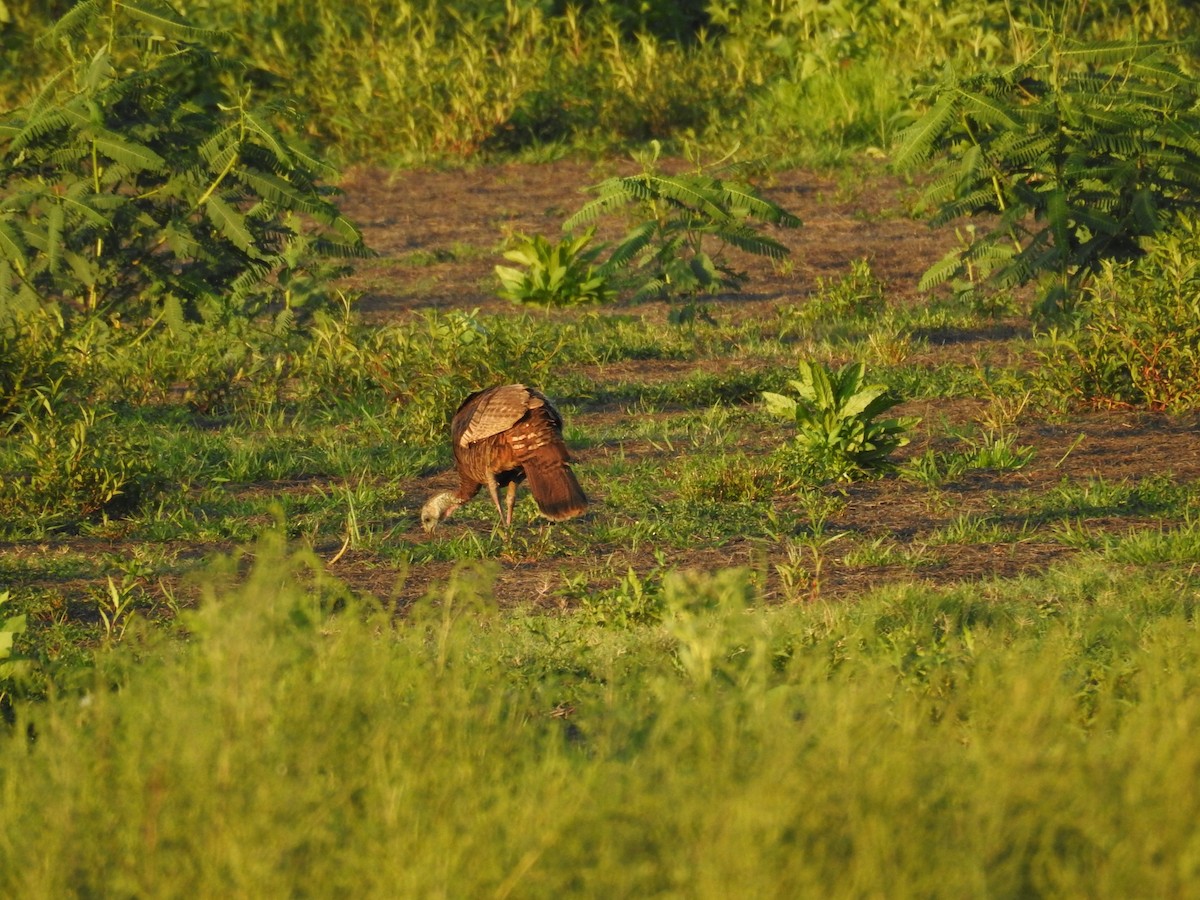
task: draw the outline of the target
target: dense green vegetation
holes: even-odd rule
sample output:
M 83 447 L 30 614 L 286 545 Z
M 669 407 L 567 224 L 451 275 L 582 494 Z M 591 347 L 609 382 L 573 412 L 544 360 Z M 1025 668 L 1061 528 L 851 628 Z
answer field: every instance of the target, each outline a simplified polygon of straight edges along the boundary
M 1063 31 L 1084 40 L 1172 38 L 1191 33 L 1196 12 L 1184 3 L 1113 1 L 1062 4 L 1020 0 L 949 0 L 912 3 L 896 0 L 779 4 L 766 2 L 650 4 L 620 1 L 574 4 L 532 0 L 460 0 L 450 3 L 394 0 L 358 5 L 312 0 L 189 0 L 175 6 L 199 27 L 225 31 L 222 51 L 252 68 L 255 99 L 292 98 L 304 115 L 295 128 L 347 161 L 424 161 L 520 151 L 549 155 L 580 147 L 603 152 L 659 138 L 675 150 L 687 139 L 724 149 L 739 141 L 753 156 L 765 151 L 782 160 L 838 159 L 866 148 L 886 149 L 910 118 L 909 92 L 943 64 L 968 71 L 984 66 L 999 70 L 1033 56 L 1050 32 Z M 42 31 L 72 4 L 58 0 L 5 0 L 0 108 L 21 101 L 58 67 L 50 46 L 37 41 Z M 150 6 L 154 0 L 93 2 L 101 8 Z
M 1185 434 L 1200 404 L 1195 46 L 1173 40 L 1198 24 L 1192 7 L 1164 2 L 623 3 L 177 0 L 0 1 L 0 327 L 0 894 L 20 897 L 305 894 L 503 896 L 1176 896 L 1195 884 L 1200 479 L 1187 459 L 1131 470 L 1073 463 L 1109 430 L 1095 410 L 1127 411 L 1147 439 Z M 590 181 L 594 197 L 561 223 L 616 234 L 521 235 L 465 250 L 514 263 L 487 290 L 546 309 L 414 309 L 364 324 L 340 264 L 369 252 L 337 206 L 338 165 L 455 165 L 633 153 L 644 172 Z M 432 540 L 411 536 L 426 479 L 448 467 L 447 416 L 469 390 L 511 380 L 537 384 L 556 399 L 596 512 L 550 527 L 523 501 L 509 531 L 479 502 Z M 743 310 L 756 275 L 791 273 L 794 214 L 759 191 L 782 165 L 834 166 L 844 185 L 863 184 L 865 158 L 937 167 L 924 203 L 875 208 L 958 226 L 958 246 L 901 300 L 868 259 Z M 952 350 L 983 333 L 1005 334 L 979 359 Z M 442 263 L 437 247 L 406 258 L 410 270 Z
M 198 42 L 213 36 L 163 8 L 82 2 L 46 33 L 46 44 L 61 50 L 62 67 L 35 99 L 0 121 L 0 147 L 5 155 L 0 173 L 0 301 L 6 316 L 52 306 L 60 315 L 126 319 L 139 328 L 154 317 L 177 327 L 185 318 L 217 325 L 234 318 L 251 318 L 268 308 L 290 317 L 327 297 L 334 270 L 323 258 L 367 254 L 357 229 L 342 216 L 318 181 L 333 171 L 279 131 L 280 104 L 252 102 L 252 87 Z
M 950 151 L 956 162 L 929 190 L 941 205 L 933 221 L 946 223 L 966 213 L 991 212 L 1001 217 L 1000 225 L 964 251 L 955 251 L 923 279 L 926 286 L 976 273 L 994 276 L 1001 285 L 1027 282 L 1048 275 L 1040 305 L 1043 313 L 1074 304 L 1080 287 L 1106 260 L 1126 260 L 1142 254 L 1141 239 L 1157 234 L 1173 216 L 1193 212 L 1200 201 L 1199 95 L 1194 77 L 1172 63 L 1171 54 L 1182 46 L 1176 41 L 1079 42 L 1054 32 L 1032 57 L 1006 70 L 962 77 L 949 72 L 935 89 L 929 111 L 906 131 L 896 159 L 903 164 L 926 160 L 936 146 Z
M 1195 782 L 1200 650 L 1191 600 L 1176 579 L 1131 575 L 1094 559 L 1043 579 L 941 592 L 897 587 L 848 604 L 750 608 L 746 572 L 668 577 L 661 628 L 597 631 L 572 620 L 495 610 L 487 568 L 465 567 L 405 617 L 353 599 L 310 555 L 285 556 L 277 537 L 257 545 L 248 577 L 229 559 L 204 577 L 204 605 L 181 621 L 190 638 L 180 645 L 140 627 L 102 661 L 101 682 L 20 715 L 35 741 L 9 743 L 0 757 L 0 889 L 12 896 L 211 894 L 633 896 L 678 892 L 694 896 L 1169 896 L 1187 893 L 1198 874 L 1190 848 L 1199 805 Z

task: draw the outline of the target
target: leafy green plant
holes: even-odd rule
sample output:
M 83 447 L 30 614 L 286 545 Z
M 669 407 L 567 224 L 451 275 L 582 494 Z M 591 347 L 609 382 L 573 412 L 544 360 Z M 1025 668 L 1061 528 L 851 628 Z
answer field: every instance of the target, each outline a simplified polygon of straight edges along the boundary
M 800 361 L 799 378 L 788 382 L 798 395 L 798 399 L 772 392 L 761 393 L 769 413 L 794 422 L 798 432 L 788 452 L 805 476 L 825 480 L 850 480 L 859 475 L 886 467 L 890 452 L 910 442 L 906 432 L 919 422 L 920 418 L 908 416 L 877 420 L 877 416 L 897 405 L 901 400 L 889 395 L 886 384 L 867 384 L 865 366 L 862 362 L 849 363 L 835 373 L 820 364 Z
M 0 724 L 11 721 L 14 699 L 28 692 L 31 671 L 36 656 L 14 650 L 15 639 L 27 630 L 27 614 L 4 616 L 4 606 L 12 599 L 9 590 L 0 591 Z
M 757 223 L 799 228 L 801 220 L 778 205 L 762 197 L 756 189 L 742 180 L 726 180 L 719 175 L 737 173 L 737 166 L 705 167 L 697 164 L 694 171 L 677 174 L 664 173 L 658 165 L 659 144 L 643 160 L 643 172 L 633 176 L 614 176 L 589 189 L 597 195 L 564 222 L 563 227 L 567 231 L 633 205 L 637 223 L 612 249 L 599 271 L 610 275 L 634 268 L 628 278 L 637 299 L 659 296 L 674 297 L 714 292 L 742 284 L 746 277 L 727 262 L 724 254 L 729 247 L 778 260 L 788 255 L 788 247 L 760 231 Z
M 824 534 L 824 516 L 828 515 L 829 509 L 820 509 L 820 491 L 802 491 L 804 506 L 815 511 L 810 534 L 797 539 L 787 538 L 781 543 L 787 562 L 775 562 L 774 572 L 779 581 L 782 598 L 788 602 L 816 602 L 821 598 L 822 576 L 830 547 L 846 536 L 847 532 Z M 827 498 L 832 503 L 842 502 L 833 498 Z
M 897 340 L 896 348 L 900 350 L 905 336 L 895 329 L 886 339 L 883 334 L 886 308 L 886 285 L 874 272 L 869 259 L 861 258 L 851 261 L 848 272 L 838 277 L 817 277 L 814 290 L 800 304 L 785 304 L 777 307 L 778 322 L 773 331 L 783 337 L 813 337 L 818 335 L 833 340 L 860 340 L 869 325 L 868 341 L 874 338 L 881 349 L 888 340 Z
M 15 637 L 25 632 L 27 625 L 25 615 L 14 615 L 0 620 L 0 706 L 7 700 L 7 685 L 21 673 L 27 661 L 13 651 Z M 0 591 L 0 611 L 11 599 L 10 591 Z
M 884 309 L 886 304 L 886 284 L 874 273 L 870 260 L 865 257 L 851 261 L 849 271 L 839 278 L 817 277 L 816 289 L 804 308 L 804 313 L 814 319 L 844 320 L 848 318 L 861 319 L 877 317 Z
M 96 609 L 102 623 L 105 639 L 109 641 L 121 640 L 128 626 L 133 606 L 138 596 L 132 590 L 127 578 L 119 588 L 111 576 L 107 576 L 107 589 L 100 590 L 95 600 Z
M 1098 404 L 1144 406 L 1152 409 L 1182 411 L 1200 407 L 1200 247 L 1200 219 L 1182 216 L 1171 230 L 1146 243 L 1146 257 L 1129 264 L 1106 262 L 1084 292 L 1077 317 L 1069 328 L 1049 330 L 1037 377 L 1053 394 L 1068 400 Z
M 1157 233 L 1171 213 L 1200 206 L 1200 87 L 1169 56 L 1183 45 L 1175 42 L 1112 41 L 1089 43 L 1072 40 L 1055 29 L 1028 59 L 1008 69 L 964 76 L 950 69 L 928 92 L 929 110 L 903 133 L 894 157 L 896 165 L 911 167 L 943 153 L 954 161 L 926 194 L 937 205 L 931 221 L 940 225 L 963 215 L 996 214 L 999 218 L 989 232 L 952 251 L 925 273 L 922 289 L 956 278 L 969 286 L 985 275 L 1003 287 L 1045 278 L 1039 310 L 1046 315 L 1074 305 L 1079 287 L 1107 261 L 1140 256 L 1140 238 Z
M 516 235 L 516 245 L 504 253 L 505 258 L 525 268 L 496 265 L 495 272 L 501 283 L 500 295 L 514 302 L 545 306 L 566 306 L 608 302 L 615 298 L 616 292 L 610 285 L 610 279 L 591 265 L 602 250 L 588 247 L 594 235 L 594 227 L 578 237 L 567 235 L 555 245 L 541 235 L 532 236 Z
M 289 315 L 326 297 L 327 259 L 367 253 L 358 230 L 339 212 L 318 180 L 334 172 L 276 126 L 285 110 L 282 102 L 254 103 L 254 74 L 202 46 L 219 35 L 190 23 L 161 0 L 130 0 L 118 3 L 84 0 L 63 16 L 45 38 L 59 48 L 66 64 L 31 101 L 0 119 L 0 304 L 23 307 L 54 306 L 68 313 L 100 314 L 112 319 L 220 320 L 232 315 L 251 316 L 271 306 Z

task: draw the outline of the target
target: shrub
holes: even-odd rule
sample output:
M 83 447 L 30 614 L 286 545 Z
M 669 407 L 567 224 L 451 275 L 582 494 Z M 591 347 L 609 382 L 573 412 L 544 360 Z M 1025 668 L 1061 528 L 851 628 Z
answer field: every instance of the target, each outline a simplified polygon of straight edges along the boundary
M 1058 396 L 1100 404 L 1144 406 L 1154 409 L 1180 411 L 1200 407 L 1200 271 L 1200 219 L 1183 218 L 1172 231 L 1146 243 L 1147 256 L 1133 263 L 1119 264 L 1108 260 L 1085 290 L 1076 321 L 1071 329 L 1048 331 L 1049 346 L 1042 353 L 1043 365 L 1039 371 L 1043 382 Z
M 39 311 L 26 315 L 3 315 L 0 309 L 0 425 L 4 424 L 30 404 L 35 403 L 38 393 L 52 389 L 69 378 L 72 368 L 62 348 L 63 319 L 51 313 Z
M 1073 306 L 1081 285 L 1107 261 L 1140 256 L 1139 238 L 1157 233 L 1171 213 L 1200 206 L 1200 92 L 1195 81 L 1170 62 L 1168 54 L 1180 45 L 1162 42 L 1079 43 L 1056 34 L 1026 61 L 1003 71 L 961 76 L 949 69 L 929 93 L 930 109 L 902 135 L 894 163 L 910 167 L 937 153 L 952 157 L 954 165 L 930 187 L 927 195 L 938 205 L 932 222 L 939 225 L 963 215 L 996 214 L 1000 218 L 985 236 L 953 251 L 925 273 L 922 289 L 977 271 L 1006 287 L 1046 277 L 1039 312 L 1050 313 Z
M 73 530 L 82 523 L 135 508 L 147 491 L 151 473 L 150 464 L 129 437 L 118 432 L 111 422 L 111 414 L 99 414 L 85 408 L 64 406 L 44 413 L 40 420 L 25 420 L 22 439 L 10 444 L 0 462 L 0 535 L 40 535 L 48 531 Z
M 217 320 L 232 315 L 254 315 L 271 304 L 290 313 L 325 297 L 321 279 L 327 258 L 366 253 L 358 231 L 339 212 L 318 180 L 332 171 L 275 127 L 282 103 L 254 104 L 254 74 L 202 47 L 217 33 L 195 27 L 159 0 L 112 4 L 83 0 L 60 19 L 45 39 L 58 45 L 67 63 L 32 100 L 0 120 L 0 303 L 27 309 L 38 305 L 109 317 Z

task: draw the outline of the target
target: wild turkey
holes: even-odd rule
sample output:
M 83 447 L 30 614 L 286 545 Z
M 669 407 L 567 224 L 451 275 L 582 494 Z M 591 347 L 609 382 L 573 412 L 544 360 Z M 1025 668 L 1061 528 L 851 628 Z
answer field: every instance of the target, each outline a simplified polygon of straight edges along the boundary
M 422 526 L 428 533 L 485 485 L 505 525 L 511 525 L 517 483 L 526 480 L 542 515 L 558 522 L 584 513 L 588 501 L 568 463 L 571 459 L 562 437 L 562 417 L 543 393 L 522 384 L 512 384 L 479 391 L 468 396 L 454 415 L 451 425 L 452 449 L 460 481 L 457 491 L 436 494 L 425 503 L 421 512 Z M 502 510 L 497 488 L 507 486 L 506 506 Z

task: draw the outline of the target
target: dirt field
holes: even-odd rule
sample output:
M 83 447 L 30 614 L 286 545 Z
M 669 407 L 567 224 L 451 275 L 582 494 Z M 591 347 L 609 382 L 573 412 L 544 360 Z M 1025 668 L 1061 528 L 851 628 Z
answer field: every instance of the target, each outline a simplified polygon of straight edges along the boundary
M 498 249 L 506 231 L 555 235 L 563 219 L 587 199 L 580 189 L 629 167 L 564 162 L 538 165 L 508 165 L 453 172 L 352 172 L 344 183 L 343 210 L 363 226 L 368 242 L 382 257 L 361 266 L 352 284 L 365 293 L 358 308 L 368 322 L 383 322 L 423 307 L 509 311 L 513 306 L 492 295 L 491 276 Z M 965 514 L 987 515 L 994 497 L 1012 491 L 1051 489 L 1064 480 L 1136 481 L 1164 473 L 1186 483 L 1200 478 L 1199 422 L 1128 410 L 1086 410 L 1056 421 L 1028 414 L 1019 421 L 1020 443 L 1037 451 L 1030 464 L 1015 472 L 974 471 L 932 492 L 894 477 L 850 486 L 847 505 L 829 520 L 827 529 L 920 546 L 923 536 Z M 755 259 L 745 293 L 718 298 L 713 309 L 720 318 L 770 315 L 779 304 L 801 303 L 820 279 L 844 277 L 851 261 L 865 257 L 888 286 L 889 303 L 912 302 L 921 273 L 954 243 L 953 229 L 932 230 L 908 215 L 918 191 L 868 164 L 855 183 L 805 171 L 782 172 L 763 184 L 764 194 L 804 220 L 803 228 L 774 232 L 792 251 L 793 267 L 782 273 Z M 842 566 L 835 544 L 823 565 L 820 588 L 822 596 L 851 596 L 869 585 L 900 577 L 946 583 L 1039 570 L 1073 552 L 1040 528 L 1027 539 L 996 544 L 951 544 L 938 547 L 931 562 L 909 569 L 887 566 Z M 924 363 L 1014 360 L 1014 339 L 1027 335 L 1028 323 L 1016 318 L 973 330 L 934 333 L 911 360 Z M 561 581 L 562 559 L 545 562 L 532 556 L 506 559 L 496 590 L 513 601 L 544 595 Z M 923 416 L 926 424 L 900 456 L 907 457 L 945 441 L 944 426 L 968 423 L 985 407 L 983 398 L 945 403 L 915 403 L 899 411 Z M 670 563 L 677 566 L 770 565 L 759 541 L 734 542 L 667 554 Z M 416 508 L 430 491 L 451 485 L 454 477 L 447 473 L 414 483 L 398 522 L 405 541 L 426 540 L 416 523 Z M 689 364 L 621 362 L 618 375 L 642 382 L 686 376 Z M 671 454 L 645 441 L 590 448 L 581 455 L 584 466 L 610 452 L 659 458 L 666 469 L 675 464 Z M 344 578 L 387 594 L 389 574 L 351 556 L 339 563 Z M 1089 518 L 1088 527 L 1125 529 L 1155 523 L 1115 509 L 1112 519 Z M 583 427 L 626 413 L 618 408 L 585 409 L 574 423 Z M 588 484 L 599 516 L 622 514 L 606 504 L 604 484 Z M 666 306 L 647 303 L 619 311 L 665 321 Z M 445 574 L 448 566 L 413 573 L 408 593 Z M 629 556 L 628 563 L 643 572 L 654 564 L 648 549 Z M 596 546 L 598 561 L 624 553 L 620 548 Z M 767 435 L 762 447 L 778 444 L 779 435 Z M 427 264 L 412 265 L 417 253 Z

